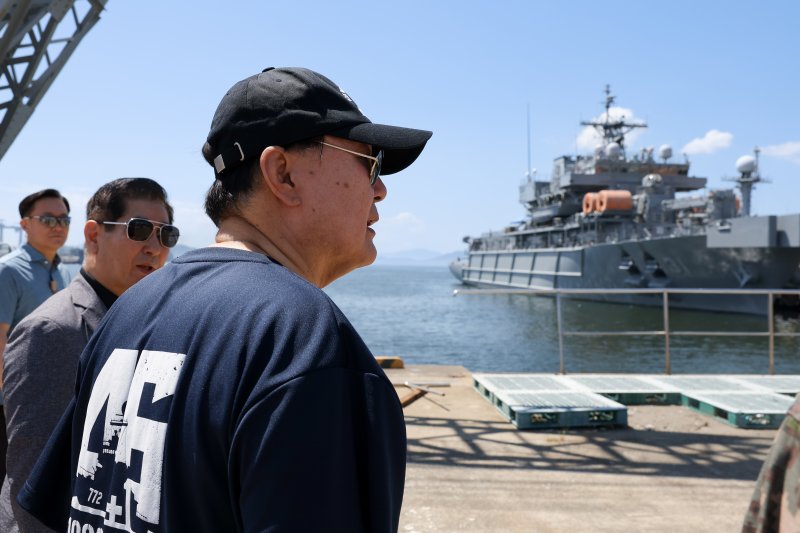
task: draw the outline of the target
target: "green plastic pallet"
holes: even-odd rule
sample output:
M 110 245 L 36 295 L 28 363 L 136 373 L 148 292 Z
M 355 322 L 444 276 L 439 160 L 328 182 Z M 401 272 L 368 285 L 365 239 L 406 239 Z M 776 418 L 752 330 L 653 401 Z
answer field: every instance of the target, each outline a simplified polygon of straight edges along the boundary
M 726 423 L 742 428 L 769 429 L 779 427 L 794 399 L 794 395 L 800 388 L 800 376 L 790 375 L 779 376 L 661 375 L 597 374 L 556 375 L 552 374 L 497 374 L 475 373 L 473 377 L 473 386 L 509 420 L 519 429 L 627 425 L 627 405 L 682 405 Z
M 718 392 L 705 391 L 696 393 L 688 392 L 683 394 L 682 404 L 691 409 L 740 428 L 759 429 L 774 429 L 779 427 L 793 401 L 790 397 L 778 393 L 751 391 L 740 392 L 726 391 Z
M 506 391 L 494 391 L 493 396 L 493 405 L 519 429 L 542 429 L 572 427 L 590 427 L 627 425 L 627 407 L 600 395 L 586 391 L 551 391 L 547 392 L 533 391 L 510 392 Z
M 664 385 L 656 381 L 643 376 L 613 375 L 571 375 L 570 379 L 588 390 L 602 395 L 610 399 L 625 405 L 681 405 L 681 393 L 673 387 Z
M 485 397 L 492 405 L 497 405 L 496 392 L 501 391 L 515 392 L 532 391 L 538 392 L 547 391 L 558 391 L 562 392 L 573 391 L 581 391 L 585 390 L 560 376 L 541 374 L 493 374 L 475 373 L 473 377 L 473 387 Z

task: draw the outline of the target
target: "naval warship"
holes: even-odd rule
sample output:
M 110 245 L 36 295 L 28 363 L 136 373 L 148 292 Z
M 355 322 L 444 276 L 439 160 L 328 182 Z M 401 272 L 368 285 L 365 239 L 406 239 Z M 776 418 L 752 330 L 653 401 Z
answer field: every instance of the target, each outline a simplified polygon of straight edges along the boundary
M 646 128 L 646 123 L 610 116 L 615 98 L 606 85 L 605 112 L 599 119 L 580 123 L 594 128 L 602 139 L 591 155 L 556 157 L 549 181 L 538 181 L 530 172 L 518 195 L 528 214 L 524 220 L 501 230 L 463 239 L 468 246 L 466 258 L 450 263 L 452 274 L 466 285 L 484 288 L 529 289 L 796 289 L 800 252 L 800 214 L 773 216 L 750 216 L 751 195 L 754 185 L 763 181 L 758 171 L 758 152 L 737 159 L 736 189 L 701 191 L 708 180 L 689 175 L 689 161 L 671 162 L 672 150 L 667 144 L 660 147 L 657 161 L 652 147 L 629 156 L 625 144 L 626 135 L 637 128 Z M 669 298 L 671 307 L 755 314 L 768 314 L 766 294 L 733 295 L 672 293 Z M 570 297 L 642 305 L 662 305 L 663 295 L 651 293 L 598 292 Z

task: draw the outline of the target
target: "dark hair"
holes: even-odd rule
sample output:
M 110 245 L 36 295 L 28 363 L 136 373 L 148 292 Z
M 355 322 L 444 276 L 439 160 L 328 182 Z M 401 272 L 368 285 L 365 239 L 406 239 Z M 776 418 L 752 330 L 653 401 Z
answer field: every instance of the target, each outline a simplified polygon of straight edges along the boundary
M 69 203 L 65 197 L 63 197 L 59 191 L 55 189 L 45 189 L 26 196 L 19 204 L 19 211 L 21 219 L 29 216 L 29 215 L 37 201 L 44 198 L 52 198 L 61 199 L 64 203 L 69 214 L 70 210 L 70 206 Z
M 232 169 L 221 179 L 216 179 L 207 192 L 204 205 L 205 212 L 218 228 L 222 220 L 239 213 L 239 207 L 250 195 L 260 174 L 259 157 L 254 157 L 244 162 L 239 166 Z M 320 136 L 293 143 L 284 147 L 285 150 L 303 150 L 316 145 L 324 138 Z M 203 156 L 207 162 L 213 166 L 213 149 L 207 141 L 202 148 Z
M 167 199 L 167 192 L 155 181 L 148 178 L 138 177 L 140 178 L 121 178 L 106 183 L 97 190 L 88 201 L 86 211 L 87 220 L 104 221 L 116 221 L 125 214 L 128 200 L 142 200 L 161 201 L 167 210 L 169 222 L 173 223 L 173 209 Z

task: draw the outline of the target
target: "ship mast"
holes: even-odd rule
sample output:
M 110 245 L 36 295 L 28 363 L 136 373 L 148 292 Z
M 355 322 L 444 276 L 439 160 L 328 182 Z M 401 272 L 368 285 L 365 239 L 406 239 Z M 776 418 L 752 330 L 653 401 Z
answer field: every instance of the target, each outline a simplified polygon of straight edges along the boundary
M 740 173 L 739 177 L 735 179 L 741 192 L 742 202 L 741 212 L 742 216 L 750 216 L 752 190 L 755 185 L 760 182 L 765 181 L 760 175 L 758 165 L 760 149 L 756 146 L 754 150 L 755 157 L 748 156 L 744 156 L 737 160 L 737 169 Z
M 581 125 L 594 127 L 603 140 L 603 145 L 606 146 L 612 142 L 618 144 L 624 154 L 624 139 L 626 134 L 637 128 L 643 128 L 647 127 L 645 123 L 640 123 L 626 122 L 624 116 L 617 120 L 612 120 L 610 116 L 610 108 L 615 101 L 616 97 L 611 94 L 610 85 L 607 84 L 605 90 L 605 111 L 604 120 L 600 121 L 596 120 L 588 121 L 582 121 Z
M 530 105 L 528 102 L 527 107 L 527 170 L 526 175 L 529 181 L 533 180 L 536 171 L 531 166 L 531 137 L 530 114 Z

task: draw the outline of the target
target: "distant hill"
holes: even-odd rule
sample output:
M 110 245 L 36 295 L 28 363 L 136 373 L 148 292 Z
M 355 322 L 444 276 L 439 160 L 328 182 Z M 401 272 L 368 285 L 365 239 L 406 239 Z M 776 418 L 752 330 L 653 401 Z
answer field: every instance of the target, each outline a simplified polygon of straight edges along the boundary
M 375 264 L 381 265 L 428 266 L 446 266 L 451 262 L 457 258 L 465 255 L 463 251 L 456 251 L 443 254 L 439 252 L 422 249 L 414 249 L 400 252 L 382 253 L 379 251 Z

